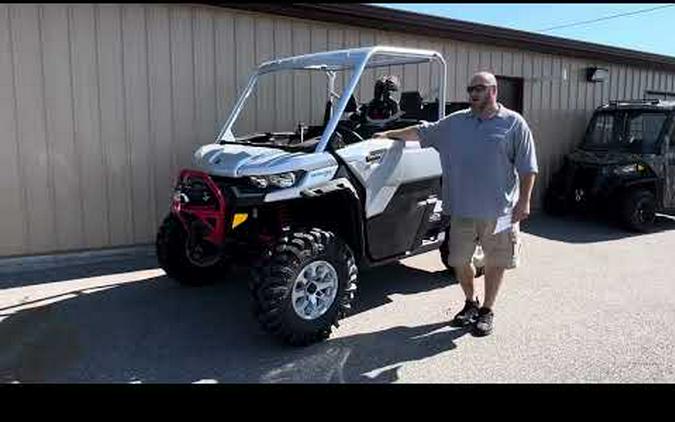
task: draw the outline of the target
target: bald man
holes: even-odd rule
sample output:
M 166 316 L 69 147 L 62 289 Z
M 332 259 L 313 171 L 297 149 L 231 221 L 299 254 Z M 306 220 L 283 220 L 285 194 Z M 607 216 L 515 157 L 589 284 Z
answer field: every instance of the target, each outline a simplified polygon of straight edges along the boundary
M 512 269 L 519 265 L 521 244 L 519 222 L 529 217 L 531 194 L 538 169 L 532 133 L 522 116 L 497 102 L 497 81 L 492 73 L 480 72 L 473 75 L 467 88 L 470 99 L 470 108 L 456 112 L 436 122 L 417 125 L 402 129 L 377 133 L 373 136 L 408 141 L 419 141 L 422 147 L 433 147 L 439 152 L 443 174 L 443 213 L 450 222 L 448 264 L 454 268 L 466 298 L 464 308 L 453 318 L 453 326 L 473 326 L 475 336 L 483 336 L 492 333 L 494 316 L 493 308 L 506 269 Z M 485 252 L 485 297 L 482 308 L 474 292 L 475 269 L 471 263 L 471 259 L 479 243 Z

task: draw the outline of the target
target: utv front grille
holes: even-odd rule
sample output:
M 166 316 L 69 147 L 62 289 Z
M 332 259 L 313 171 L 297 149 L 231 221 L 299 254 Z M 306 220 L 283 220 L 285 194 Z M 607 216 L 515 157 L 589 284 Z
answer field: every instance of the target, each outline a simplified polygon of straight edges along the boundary
M 576 168 L 574 175 L 573 187 L 585 189 L 590 191 L 593 187 L 596 181 L 598 173 L 598 168 L 584 166 L 580 166 Z
M 177 191 L 184 195 L 190 204 L 206 206 L 215 206 L 217 203 L 216 193 L 209 187 L 204 179 L 189 176 L 182 180 L 177 187 Z
M 599 167 L 583 165 L 578 165 L 574 167 L 568 191 L 574 202 L 581 204 L 586 203 L 594 197 L 595 197 L 597 193 L 600 171 Z
M 211 179 L 208 174 L 196 170 L 184 169 L 180 173 L 171 205 L 171 212 L 179 219 L 186 230 L 190 230 L 195 224 L 199 225 L 204 239 L 216 245 L 222 244 L 225 231 L 225 216 L 227 212 L 227 203 L 220 189 Z

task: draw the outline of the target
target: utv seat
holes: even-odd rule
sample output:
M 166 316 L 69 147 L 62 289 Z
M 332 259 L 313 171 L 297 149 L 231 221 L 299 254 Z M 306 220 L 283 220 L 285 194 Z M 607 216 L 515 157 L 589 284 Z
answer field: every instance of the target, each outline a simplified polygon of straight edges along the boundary
M 410 119 L 419 120 L 423 109 L 423 99 L 418 91 L 407 91 L 401 93 L 400 102 L 400 108 L 403 113 L 401 117 L 403 119 Z

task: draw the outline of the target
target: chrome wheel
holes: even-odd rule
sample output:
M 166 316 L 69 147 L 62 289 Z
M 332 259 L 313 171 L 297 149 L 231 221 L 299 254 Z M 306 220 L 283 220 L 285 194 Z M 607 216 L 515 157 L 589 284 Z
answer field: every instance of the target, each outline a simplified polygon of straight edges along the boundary
M 292 291 L 292 302 L 295 313 L 301 318 L 307 320 L 314 320 L 325 314 L 334 302 L 338 288 L 338 274 L 334 267 L 327 261 L 319 260 L 307 264 L 299 273 L 294 283 Z

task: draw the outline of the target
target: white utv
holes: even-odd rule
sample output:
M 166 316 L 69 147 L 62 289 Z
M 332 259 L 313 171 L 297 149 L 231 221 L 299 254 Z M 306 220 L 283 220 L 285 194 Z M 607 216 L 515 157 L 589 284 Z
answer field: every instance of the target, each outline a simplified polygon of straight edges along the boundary
M 215 142 L 197 149 L 193 158 L 194 168 L 181 171 L 176 184 L 170 212 L 157 232 L 156 247 L 158 261 L 169 277 L 183 284 L 200 285 L 226 276 L 231 263 L 252 268 L 251 285 L 254 313 L 264 329 L 291 345 L 305 345 L 326 339 L 350 309 L 357 289 L 359 268 L 373 267 L 439 248 L 444 264 L 447 260 L 447 222 L 441 219 L 441 168 L 438 153 L 417 143 L 371 137 L 372 133 L 444 118 L 446 65 L 442 55 L 434 51 L 378 46 L 303 55 L 262 63 L 252 75 Z M 307 71 L 327 78 L 326 104 L 321 124 L 306 126 L 300 124 L 292 131 L 271 131 L 235 136 L 233 128 L 259 80 L 284 71 Z M 423 63 L 438 66 L 437 100 L 424 102 L 418 92 L 401 92 L 400 102 L 391 96 L 397 87 L 394 78 L 381 78 L 375 85 L 375 99 L 360 105 L 353 95 L 365 69 Z M 338 72 L 345 72 L 343 93 L 337 93 L 335 83 Z M 473 261 L 481 274 L 482 260 L 480 249 Z

